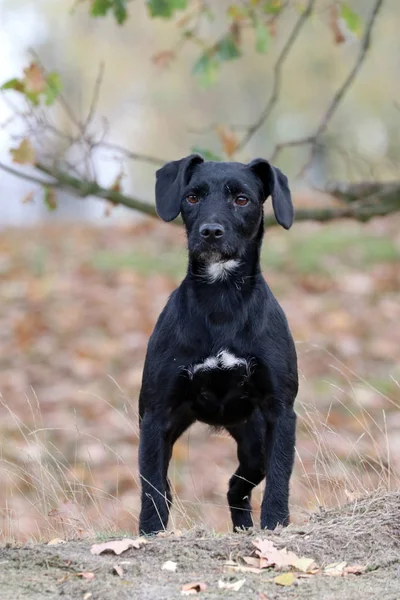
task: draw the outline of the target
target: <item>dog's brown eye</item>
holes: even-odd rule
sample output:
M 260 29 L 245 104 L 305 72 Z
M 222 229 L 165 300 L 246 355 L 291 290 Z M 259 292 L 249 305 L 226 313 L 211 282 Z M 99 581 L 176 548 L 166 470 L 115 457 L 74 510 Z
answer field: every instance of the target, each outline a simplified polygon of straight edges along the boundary
M 235 200 L 235 204 L 240 206 L 244 206 L 248 204 L 249 201 L 248 200 L 245 196 L 238 196 Z
M 198 202 L 199 200 L 197 196 L 192 194 L 187 196 L 187 201 L 192 204 L 194 204 Z

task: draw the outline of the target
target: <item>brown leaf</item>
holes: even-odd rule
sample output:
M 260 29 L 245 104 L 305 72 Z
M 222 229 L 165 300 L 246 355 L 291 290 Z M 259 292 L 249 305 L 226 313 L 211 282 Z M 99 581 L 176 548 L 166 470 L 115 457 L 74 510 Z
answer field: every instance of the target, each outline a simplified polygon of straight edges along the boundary
M 120 578 L 123 578 L 124 574 L 124 572 L 121 566 L 117 565 L 114 565 L 113 567 L 113 571 L 117 574 L 118 574 Z
M 208 586 L 204 583 L 200 582 L 191 582 L 193 583 L 189 583 L 182 586 L 181 593 L 183 595 L 193 595 L 202 592 L 206 591 L 207 587 Z
M 262 561 L 259 566 L 266 567 L 274 565 L 279 568 L 289 567 L 293 567 L 303 572 L 309 572 L 317 567 L 313 559 L 305 557 L 299 557 L 294 553 L 289 551 L 285 548 L 279 550 L 269 539 L 262 540 L 258 539 L 252 543 L 257 548 L 256 552 Z
M 46 85 L 46 79 L 45 74 L 42 68 L 36 63 L 32 63 L 30 66 L 24 69 L 24 76 L 25 88 L 28 93 L 39 94 L 45 91 Z
M 94 577 L 95 576 L 94 573 L 90 572 L 80 572 L 82 573 L 77 573 L 77 576 L 88 580 L 91 581 Z
M 236 148 L 238 144 L 238 141 L 234 133 L 227 128 L 219 125 L 216 129 L 218 135 L 224 151 L 229 158 L 233 155 Z
M 10 150 L 10 154 L 12 155 L 13 161 L 18 164 L 27 164 L 34 165 L 36 161 L 36 154 L 34 149 L 29 139 L 25 138 L 21 142 L 18 147 Z
M 251 566 L 259 569 L 260 567 L 260 558 L 252 557 L 243 557 L 243 561 L 247 564 Z
M 344 573 L 347 574 L 361 575 L 361 574 L 365 573 L 367 567 L 362 565 L 351 565 L 349 566 L 344 568 Z
M 330 8 L 330 15 L 329 13 L 330 18 L 329 20 L 330 28 L 333 34 L 335 44 L 340 44 L 344 42 L 345 38 L 343 34 L 340 26 L 339 15 L 339 8 L 337 3 L 333 3 Z
M 139 549 L 142 544 L 146 544 L 147 542 L 144 538 L 140 537 L 135 540 L 131 539 L 127 539 L 111 541 L 100 544 L 94 544 L 90 550 L 91 554 L 98 555 L 102 554 L 104 552 L 111 552 L 117 555 L 119 555 L 126 551 L 131 547 Z

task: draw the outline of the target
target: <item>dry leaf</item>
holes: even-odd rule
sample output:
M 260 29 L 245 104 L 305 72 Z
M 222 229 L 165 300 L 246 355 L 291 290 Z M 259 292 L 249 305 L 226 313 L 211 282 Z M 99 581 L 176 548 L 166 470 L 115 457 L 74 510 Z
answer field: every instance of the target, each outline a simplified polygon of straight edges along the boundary
M 50 540 L 47 545 L 52 545 L 65 544 L 66 542 L 66 541 L 60 538 L 55 538 L 51 540 Z
M 36 161 L 36 156 L 35 151 L 29 139 L 23 139 L 18 147 L 10 150 L 10 154 L 12 155 L 13 162 L 20 164 L 27 164 L 34 165 Z
M 330 10 L 330 27 L 333 34 L 334 40 L 336 44 L 340 44 L 344 42 L 345 38 L 342 31 L 340 26 L 339 15 L 339 9 L 337 3 L 332 3 Z
M 87 592 L 83 597 L 83 600 L 88 600 L 92 597 L 92 593 L 91 592 Z
M 99 555 L 104 552 L 112 552 L 117 555 L 119 555 L 126 551 L 131 547 L 139 549 L 141 545 L 147 543 L 147 540 L 141 537 L 135 540 L 131 539 L 126 539 L 106 542 L 101 544 L 95 544 L 91 547 L 90 552 L 95 555 Z
M 343 576 L 344 574 L 344 570 L 346 566 L 347 562 L 338 562 L 336 563 L 332 563 L 328 565 L 324 568 L 324 574 L 330 576 Z
M 243 561 L 247 564 L 258 569 L 261 568 L 260 565 L 260 558 L 252 557 L 243 557 Z
M 274 582 L 278 585 L 283 586 L 289 586 L 293 584 L 296 580 L 296 576 L 291 572 L 287 572 L 289 573 L 284 573 L 274 578 Z
M 292 567 L 304 572 L 309 572 L 317 567 L 314 560 L 306 557 L 299 557 L 294 553 L 289 551 L 285 548 L 279 550 L 270 540 L 266 539 L 264 540 L 258 539 L 252 543 L 257 548 L 256 552 L 260 558 L 260 567 L 263 568 L 274 565 L 279 568 Z
M 217 126 L 216 130 L 221 142 L 224 151 L 230 158 L 234 153 L 238 144 L 238 140 L 232 131 L 223 126 Z
M 30 66 L 24 69 L 24 76 L 25 88 L 28 93 L 39 94 L 45 91 L 46 85 L 46 79 L 45 74 L 42 68 L 36 63 L 32 63 Z
M 95 576 L 94 573 L 90 572 L 80 572 L 82 573 L 77 573 L 77 576 L 91 581 L 94 577 Z
M 117 574 L 122 578 L 124 576 L 124 572 L 121 566 L 117 565 L 114 565 L 113 567 L 113 571 Z
M 166 570 L 168 571 L 175 572 L 177 568 L 177 563 L 173 561 L 166 561 L 162 566 L 162 570 Z
M 267 596 L 262 592 L 259 592 L 259 600 L 268 600 Z
M 226 589 L 234 591 L 239 591 L 244 584 L 246 580 L 247 579 L 240 579 L 242 580 L 238 580 L 235 582 L 224 582 L 223 580 L 219 580 L 218 583 L 218 588 L 221 589 Z
M 352 565 L 344 568 L 344 573 L 347 574 L 351 574 L 360 575 L 364 573 L 365 573 L 367 567 L 362 565 Z
M 181 590 L 181 594 L 186 596 L 187 595 L 193 595 L 202 592 L 204 592 L 207 588 L 206 584 L 201 582 L 194 582 L 192 583 L 184 584 Z

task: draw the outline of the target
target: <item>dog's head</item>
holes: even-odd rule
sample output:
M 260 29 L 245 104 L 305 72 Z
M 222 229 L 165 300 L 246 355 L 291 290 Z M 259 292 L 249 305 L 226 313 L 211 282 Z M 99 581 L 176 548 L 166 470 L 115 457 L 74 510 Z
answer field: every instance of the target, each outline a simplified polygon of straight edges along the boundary
M 198 155 L 191 155 L 183 159 L 169 162 L 156 172 L 156 206 L 159 216 L 165 221 L 171 221 L 181 213 L 187 231 L 190 254 L 202 260 L 240 258 L 245 255 L 247 244 L 252 241 L 258 240 L 263 220 L 263 204 L 267 197 L 271 196 L 275 217 L 278 223 L 287 230 L 293 224 L 294 212 L 287 178 L 281 171 L 262 159 L 256 159 L 248 164 L 205 161 Z

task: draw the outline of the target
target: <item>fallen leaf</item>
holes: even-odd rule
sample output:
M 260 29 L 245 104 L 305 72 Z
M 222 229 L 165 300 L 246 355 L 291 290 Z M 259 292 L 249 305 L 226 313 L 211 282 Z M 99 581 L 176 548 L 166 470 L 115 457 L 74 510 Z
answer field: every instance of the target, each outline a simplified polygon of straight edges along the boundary
M 338 562 L 336 563 L 332 563 L 328 565 L 324 568 L 324 574 L 330 576 L 343 576 L 344 574 L 344 570 L 346 566 L 347 562 Z
M 289 567 L 293 567 L 303 572 L 309 572 L 317 567 L 313 559 L 306 557 L 299 557 L 294 553 L 289 551 L 285 548 L 281 549 L 276 548 L 272 541 L 267 539 L 263 540 L 259 539 L 253 542 L 253 545 L 257 548 L 256 552 L 260 559 L 260 568 L 263 568 L 274 565 L 279 568 Z
M 90 552 L 95 555 L 99 555 L 104 552 L 112 552 L 117 555 L 119 555 L 126 551 L 131 547 L 139 549 L 142 544 L 146 544 L 148 541 L 141 537 L 135 540 L 131 539 L 126 539 L 106 542 L 101 544 L 95 544 L 91 547 Z
M 259 600 L 268 600 L 268 598 L 263 592 L 259 592 Z
M 91 592 L 87 592 L 83 597 L 83 600 L 88 600 L 92 597 L 92 593 Z
M 274 578 L 274 582 L 278 585 L 283 586 L 289 586 L 293 584 L 296 580 L 296 576 L 291 572 L 287 572 L 289 573 L 284 573 Z
M 34 165 L 36 161 L 36 156 L 35 151 L 29 139 L 23 139 L 18 147 L 10 150 L 10 154 L 12 155 L 13 161 L 18 164 L 27 164 Z
M 64 540 L 59 538 L 55 538 L 51 540 L 50 540 L 47 545 L 53 545 L 64 544 L 67 542 Z
M 95 576 L 94 573 L 90 572 L 80 572 L 82 573 L 77 573 L 77 576 L 88 580 L 91 581 L 94 577 Z
M 243 557 L 243 561 L 247 564 L 254 567 L 259 569 L 260 567 L 260 558 L 252 557 Z
M 166 570 L 168 571 L 175 572 L 177 568 L 177 563 L 173 561 L 166 561 L 162 566 L 162 570 Z
M 117 574 L 118 574 L 121 579 L 124 575 L 124 572 L 121 566 L 117 565 L 114 565 L 113 567 L 113 571 Z
M 224 565 L 228 568 L 226 570 L 230 572 L 247 573 L 251 573 L 258 574 L 262 573 L 262 569 L 240 565 L 236 564 L 226 564 Z
M 181 593 L 183 595 L 193 595 L 202 592 L 204 592 L 207 588 L 206 584 L 201 582 L 192 582 L 194 583 L 189 583 L 182 586 Z
M 362 565 L 352 565 L 344 568 L 344 573 L 347 574 L 361 575 L 361 574 L 365 573 L 367 567 Z
M 219 580 L 218 583 L 218 588 L 221 589 L 226 589 L 234 591 L 239 591 L 244 584 L 246 580 L 247 579 L 242 579 L 234 582 L 224 582 L 223 580 Z
M 314 570 L 316 569 L 316 564 L 314 560 L 310 558 L 304 557 L 297 557 L 296 559 L 292 561 L 291 566 L 304 573 L 310 573 Z
M 36 63 L 32 63 L 30 66 L 24 69 L 24 76 L 25 88 L 28 93 L 37 94 L 42 93 L 45 89 L 46 85 L 46 81 L 45 74 L 42 68 Z
M 69 574 L 65 574 L 65 575 L 57 580 L 57 584 L 60 584 L 64 582 L 68 579 L 70 575 Z

